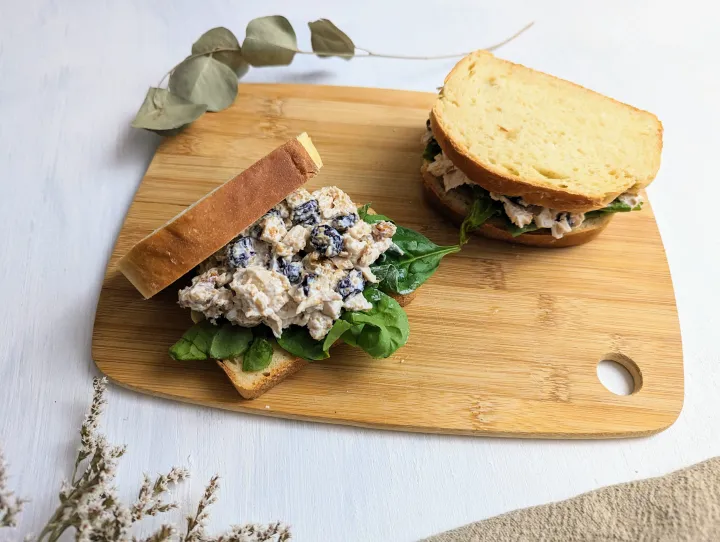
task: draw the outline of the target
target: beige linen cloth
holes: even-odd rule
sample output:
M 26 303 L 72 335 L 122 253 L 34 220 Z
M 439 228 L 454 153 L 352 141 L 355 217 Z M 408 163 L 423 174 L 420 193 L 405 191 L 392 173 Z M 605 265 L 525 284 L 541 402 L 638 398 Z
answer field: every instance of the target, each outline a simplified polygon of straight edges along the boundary
M 631 542 L 720 542 L 720 456 L 665 476 L 602 488 L 564 501 L 515 511 L 428 538 L 425 542 L 522 542 L 526 541 Z

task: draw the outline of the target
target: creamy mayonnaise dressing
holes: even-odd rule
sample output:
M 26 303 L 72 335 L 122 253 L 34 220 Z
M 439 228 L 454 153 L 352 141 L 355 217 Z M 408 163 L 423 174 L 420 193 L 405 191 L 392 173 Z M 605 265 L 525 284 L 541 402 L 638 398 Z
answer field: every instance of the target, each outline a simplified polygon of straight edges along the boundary
M 223 317 L 232 323 L 246 327 L 266 324 L 278 338 L 289 325 L 306 326 L 314 339 L 323 338 L 344 310 L 359 311 L 373 308 L 362 293 L 367 282 L 378 282 L 369 267 L 391 246 L 396 227 L 386 220 L 370 224 L 359 218 L 356 206 L 343 191 L 336 187 L 325 187 L 311 193 L 304 189 L 296 190 L 226 246 L 200 265 L 200 274 L 192 279 L 191 285 L 179 291 L 179 304 L 213 320 Z

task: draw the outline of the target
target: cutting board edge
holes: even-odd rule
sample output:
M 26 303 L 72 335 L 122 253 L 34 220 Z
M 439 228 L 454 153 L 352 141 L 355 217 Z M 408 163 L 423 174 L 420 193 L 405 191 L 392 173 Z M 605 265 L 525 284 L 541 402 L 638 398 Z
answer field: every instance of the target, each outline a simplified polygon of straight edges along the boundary
M 337 419 L 320 416 L 300 415 L 245 406 L 242 404 L 252 402 L 262 402 L 262 398 L 247 400 L 240 398 L 237 406 L 221 402 L 195 401 L 188 397 L 155 391 L 129 384 L 115 378 L 102 368 L 102 362 L 97 361 L 93 354 L 93 362 L 98 370 L 111 382 L 119 387 L 151 397 L 210 408 L 216 408 L 226 411 L 285 420 L 353 427 L 386 431 L 420 433 L 457 436 L 500 438 L 527 438 L 553 440 L 559 439 L 580 440 L 599 440 L 644 437 L 660 433 L 672 426 L 678 420 L 684 406 L 684 400 L 677 411 L 667 411 L 669 420 L 655 427 L 640 431 L 595 432 L 591 433 L 575 432 L 490 431 L 486 430 L 454 429 L 439 427 L 430 427 L 362 422 L 345 419 Z

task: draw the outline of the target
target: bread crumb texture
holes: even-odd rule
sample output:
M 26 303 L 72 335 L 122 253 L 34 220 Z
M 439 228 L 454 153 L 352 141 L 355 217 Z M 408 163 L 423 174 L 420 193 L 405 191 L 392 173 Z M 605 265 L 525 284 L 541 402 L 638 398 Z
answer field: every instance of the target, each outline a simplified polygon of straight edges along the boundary
M 569 82 L 495 57 L 490 53 L 479 51 L 462 59 L 448 76 L 434 109 L 434 113 L 442 128 L 458 151 L 493 172 L 511 178 L 520 178 L 537 186 L 555 188 L 596 198 L 612 193 L 636 190 L 646 186 L 653 180 L 659 168 L 662 143 L 662 125 L 654 115 L 622 103 Z

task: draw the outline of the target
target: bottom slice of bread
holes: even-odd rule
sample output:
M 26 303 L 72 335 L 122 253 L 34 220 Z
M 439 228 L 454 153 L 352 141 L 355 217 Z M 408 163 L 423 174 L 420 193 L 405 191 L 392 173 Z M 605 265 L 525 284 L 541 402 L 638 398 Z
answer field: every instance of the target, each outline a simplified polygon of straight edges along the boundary
M 308 364 L 306 360 L 294 356 L 281 348 L 277 344 L 273 344 L 273 354 L 271 362 L 266 368 L 260 371 L 242 371 L 242 358 L 217 361 L 241 396 L 246 399 L 252 399 L 261 395 Z
M 505 227 L 502 219 L 494 218 L 489 220 L 479 228 L 471 232 L 489 238 L 520 244 L 532 246 L 557 248 L 575 246 L 588 242 L 598 236 L 604 229 L 612 218 L 612 214 L 586 219 L 581 225 L 559 239 L 554 238 L 548 229 L 543 229 L 513 237 Z M 445 192 L 441 178 L 431 175 L 423 164 L 422 171 L 423 181 L 427 198 L 431 205 L 444 214 L 458 226 L 462 223 L 472 202 L 470 196 L 459 190 Z
M 246 399 L 255 399 L 288 377 L 294 374 L 307 365 L 308 361 L 294 356 L 281 348 L 275 343 L 273 347 L 273 355 L 270 364 L 264 370 L 252 372 L 242 370 L 242 358 L 222 360 L 217 361 L 241 396 Z M 409 304 L 414 298 L 418 291 L 415 291 L 407 295 L 392 295 L 402 308 Z

